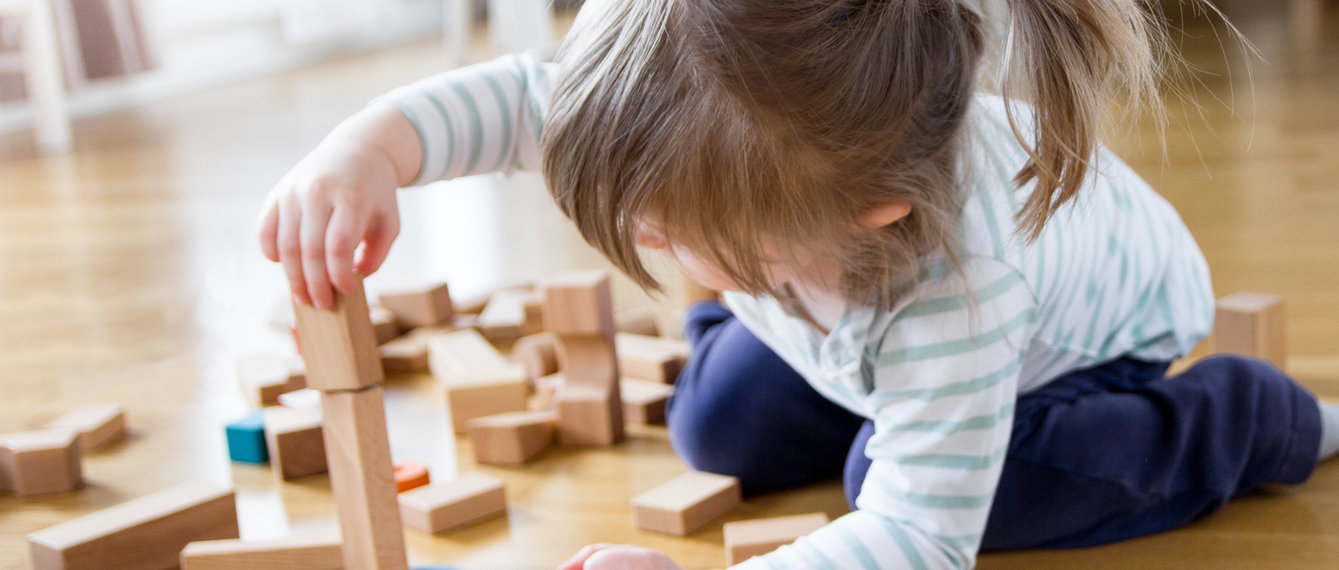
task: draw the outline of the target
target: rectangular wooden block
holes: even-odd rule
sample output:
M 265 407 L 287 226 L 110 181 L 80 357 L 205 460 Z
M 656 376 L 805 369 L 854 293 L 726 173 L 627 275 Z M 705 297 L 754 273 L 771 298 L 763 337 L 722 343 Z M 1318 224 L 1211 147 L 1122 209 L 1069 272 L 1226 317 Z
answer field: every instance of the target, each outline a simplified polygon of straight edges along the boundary
M 400 326 L 393 312 L 381 306 L 372 306 L 370 309 L 370 321 L 372 324 L 374 332 L 374 337 L 378 345 L 383 344 L 399 336 L 401 332 Z
M 617 382 L 613 384 L 611 389 L 602 389 L 572 384 L 569 379 L 559 388 L 554 398 L 554 403 L 558 416 L 558 440 L 564 445 L 609 445 L 622 441 L 624 434 L 624 423 L 622 406 Z
M 79 446 L 84 450 L 90 450 L 114 443 L 124 438 L 126 431 L 124 408 L 119 404 L 106 404 L 81 407 L 69 412 L 47 425 L 48 428 L 64 428 L 78 431 Z
M 9 490 L 20 496 L 36 495 L 71 491 L 83 486 L 81 448 L 78 443 L 78 433 L 75 429 L 58 428 L 0 435 L 0 490 Z
M 737 507 L 741 501 L 741 489 L 737 478 L 695 471 L 682 475 L 636 497 L 632 501 L 635 525 L 640 529 L 683 536 L 702 528 L 712 521 Z
M 171 568 L 178 564 L 180 551 L 191 541 L 239 538 L 234 491 L 210 483 L 192 482 L 167 489 L 32 533 L 28 538 L 34 566 L 37 570 L 65 569 L 152 568 Z
M 387 432 L 382 387 L 376 386 L 359 391 L 322 392 L 321 398 L 325 432 L 326 453 L 329 462 L 332 493 L 337 498 L 336 503 L 344 547 L 344 561 L 347 568 L 407 568 L 407 558 L 399 511 L 396 501 L 397 489 L 394 477 Z
M 450 322 L 454 314 L 454 306 L 446 283 L 434 283 L 421 286 L 401 288 L 384 292 L 377 297 L 381 306 L 391 311 L 399 322 L 408 327 L 416 327 L 436 325 Z
M 672 384 L 686 363 L 689 353 L 689 347 L 686 341 L 625 333 L 621 333 L 616 336 L 615 343 L 621 376 Z
M 641 424 L 653 424 L 664 423 L 667 403 L 674 389 L 671 385 L 651 381 L 626 378 L 620 381 L 620 396 L 622 403 L 625 422 Z
M 498 342 L 515 340 L 524 335 L 526 328 L 526 300 L 530 294 L 527 290 L 513 289 L 504 289 L 494 293 L 476 321 L 476 326 L 481 334 L 490 341 Z
M 421 531 L 434 534 L 504 513 L 506 509 L 505 489 L 502 480 L 477 473 L 464 473 L 454 480 L 418 488 L 399 495 L 400 510 L 406 525 Z
M 454 433 L 463 434 L 467 433 L 467 422 L 471 419 L 498 414 L 525 410 L 528 390 L 525 380 L 519 377 L 509 379 L 463 383 L 444 383 L 445 398 Z
M 558 336 L 549 332 L 541 332 L 518 339 L 512 348 L 511 359 L 522 365 L 528 379 L 532 381 L 537 378 L 555 373 L 559 370 L 557 355 Z
M 619 377 L 619 366 L 612 335 L 606 336 L 571 336 L 560 336 L 557 346 L 557 354 L 559 367 L 569 384 L 603 388 L 616 384 Z
M 383 371 L 387 373 L 419 373 L 429 371 L 429 342 L 431 335 L 416 330 L 382 344 L 379 349 Z
M 267 540 L 249 540 L 229 539 L 191 542 L 180 552 L 180 563 L 182 570 L 339 570 L 344 568 L 341 547 L 341 540 L 336 537 L 305 537 Z
M 658 317 L 655 310 L 644 306 L 638 306 L 623 309 L 616 311 L 614 316 L 616 332 L 621 333 L 626 333 L 659 338 L 660 332 Z
M 305 365 L 299 357 L 275 353 L 254 353 L 243 356 L 237 364 L 239 386 L 245 398 L 252 407 L 257 407 L 276 404 L 280 395 L 305 388 L 306 384 Z
M 500 353 L 482 336 L 475 330 L 460 330 L 432 336 L 429 342 L 429 355 L 432 374 L 446 384 L 473 384 L 525 378 L 524 368 L 518 364 L 511 362 Z
M 285 407 L 279 407 L 265 410 L 265 433 L 268 454 L 275 472 L 281 479 L 286 480 L 327 472 L 328 466 L 321 411 L 317 409 L 297 409 Z
M 467 428 L 474 450 L 476 463 L 515 465 L 527 462 L 555 441 L 557 416 L 554 412 L 514 412 L 475 418 L 467 421 Z
M 614 333 L 614 326 L 609 277 L 607 271 L 580 271 L 564 273 L 542 283 L 545 297 L 543 312 L 544 328 L 561 336 L 572 335 L 605 335 Z
M 295 304 L 294 308 L 302 352 L 306 362 L 307 386 L 321 390 L 353 390 L 381 383 L 383 379 L 380 358 L 361 279 L 356 278 L 357 288 L 355 294 L 345 295 L 336 292 L 334 306 L 327 310 L 320 310 L 308 305 Z
M 535 409 L 546 410 L 554 409 L 556 393 L 565 382 L 563 375 L 560 372 L 536 378 L 533 383 L 534 385 L 534 396 L 532 404 Z
M 729 522 L 723 526 L 727 565 L 735 565 L 755 556 L 760 556 L 771 552 L 828 524 L 829 518 L 824 512 L 806 514 Z
M 1238 292 L 1218 300 L 1216 308 L 1215 325 L 1210 340 L 1210 352 L 1215 353 L 1228 353 L 1248 356 L 1268 360 L 1281 370 L 1285 370 L 1287 356 L 1284 303 L 1284 298 L 1277 296 L 1243 292 Z

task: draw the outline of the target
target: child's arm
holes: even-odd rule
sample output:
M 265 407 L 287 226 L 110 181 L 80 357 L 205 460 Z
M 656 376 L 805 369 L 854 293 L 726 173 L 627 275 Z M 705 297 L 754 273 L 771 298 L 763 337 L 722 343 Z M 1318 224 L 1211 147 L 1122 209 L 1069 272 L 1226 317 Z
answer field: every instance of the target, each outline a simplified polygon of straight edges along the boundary
M 537 168 L 539 163 L 539 136 L 554 68 L 524 55 L 515 55 L 437 75 L 394 91 L 340 124 L 272 190 L 259 218 L 259 242 L 266 257 L 282 264 L 296 300 L 326 308 L 333 300 L 332 286 L 343 292 L 351 291 L 353 270 L 369 275 L 381 265 L 400 229 L 395 188 L 450 178 L 516 168 Z

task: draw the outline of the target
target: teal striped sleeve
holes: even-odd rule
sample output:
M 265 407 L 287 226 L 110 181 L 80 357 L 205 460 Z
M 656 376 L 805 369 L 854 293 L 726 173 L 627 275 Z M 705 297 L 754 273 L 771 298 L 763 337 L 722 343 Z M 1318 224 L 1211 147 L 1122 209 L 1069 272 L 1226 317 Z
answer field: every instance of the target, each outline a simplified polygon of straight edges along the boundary
M 440 180 L 491 172 L 509 172 L 514 169 L 539 170 L 542 157 L 539 146 L 543 119 L 547 113 L 556 64 L 540 62 L 528 54 L 516 54 L 442 73 L 394 90 L 373 102 L 395 105 L 415 127 L 423 150 L 423 163 L 418 176 L 410 185 L 420 185 Z
M 858 510 L 799 540 L 792 546 L 742 564 L 741 568 L 964 568 L 973 566 L 1008 448 L 1021 364 L 1035 328 L 1037 309 L 1034 293 L 1013 267 L 994 259 L 977 257 L 964 262 L 963 277 L 951 276 L 923 288 L 896 311 L 875 346 L 874 389 L 851 403 L 874 420 L 875 430 L 864 452 L 873 461 L 857 501 Z M 972 295 L 976 303 L 958 302 L 959 295 Z

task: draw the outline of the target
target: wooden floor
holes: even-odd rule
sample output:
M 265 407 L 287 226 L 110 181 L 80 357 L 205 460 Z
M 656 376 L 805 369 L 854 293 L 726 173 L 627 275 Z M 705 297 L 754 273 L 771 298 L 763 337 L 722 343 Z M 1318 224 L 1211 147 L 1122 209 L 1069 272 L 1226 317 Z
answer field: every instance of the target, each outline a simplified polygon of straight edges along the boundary
M 253 239 L 253 218 L 269 186 L 337 121 L 386 89 L 441 69 L 440 44 L 433 40 L 159 103 L 138 110 L 76 121 L 75 150 L 67 156 L 40 157 L 26 134 L 0 136 L 0 433 L 37 427 L 77 404 L 122 402 L 134 432 L 128 441 L 86 457 L 87 489 L 34 499 L 0 495 L 0 568 L 27 568 L 26 533 L 182 481 L 201 479 L 236 485 L 244 539 L 336 530 L 325 476 L 278 485 L 267 468 L 228 463 L 221 426 L 247 409 L 234 382 L 234 361 L 249 351 L 286 346 L 287 338 L 266 328 L 267 315 L 284 297 L 283 273 L 263 260 Z M 1213 34 L 1200 23 L 1187 22 L 1186 56 L 1203 70 L 1202 114 L 1173 101 L 1173 115 L 1189 118 L 1169 131 L 1165 158 L 1143 119 L 1113 146 L 1178 207 L 1210 261 L 1219 294 L 1245 289 L 1287 296 L 1291 371 L 1322 396 L 1339 397 L 1339 5 L 1322 1 L 1239 2 L 1226 4 L 1230 16 L 1261 49 L 1248 74 L 1241 52 L 1222 52 Z M 436 537 L 406 530 L 413 563 L 448 563 L 467 569 L 550 568 L 584 544 L 600 541 L 635 543 L 664 550 L 689 569 L 723 566 L 721 523 L 683 539 L 638 532 L 632 528 L 627 499 L 685 470 L 668 446 L 663 428 L 639 428 L 625 445 L 603 450 L 553 450 L 525 469 L 478 468 L 506 480 L 511 507 L 508 516 Z M 461 297 L 570 268 L 603 267 L 552 206 L 534 175 L 485 177 L 403 192 L 404 232 L 383 272 L 369 280 L 369 290 L 418 278 L 446 278 Z M 1331 462 L 1303 486 L 1252 493 L 1200 523 L 1153 538 L 1087 550 L 983 555 L 982 568 L 1339 568 L 1339 463 Z M 387 403 L 394 457 L 428 463 L 439 480 L 474 467 L 468 442 L 449 437 L 441 394 L 430 378 L 391 378 Z M 730 520 L 823 510 L 836 517 L 845 510 L 838 486 L 830 485 L 749 500 Z M 627 306 L 652 302 L 621 282 L 615 303 Z

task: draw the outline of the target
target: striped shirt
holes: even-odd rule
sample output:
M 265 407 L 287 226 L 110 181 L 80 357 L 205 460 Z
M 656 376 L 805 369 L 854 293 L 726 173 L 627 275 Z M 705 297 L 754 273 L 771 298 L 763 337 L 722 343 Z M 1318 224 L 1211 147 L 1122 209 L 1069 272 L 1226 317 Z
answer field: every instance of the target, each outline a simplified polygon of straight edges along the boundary
M 1206 263 L 1177 213 L 1127 166 L 1102 148 L 1079 199 L 1056 215 L 1033 244 L 1018 239 L 1016 216 L 1030 189 L 1014 190 L 1011 179 L 1028 158 L 1005 121 L 1003 100 L 982 94 L 968 113 L 969 142 L 964 168 L 966 200 L 959 227 L 962 248 L 957 269 L 930 259 L 920 284 L 889 311 L 849 305 L 836 326 L 826 334 L 788 312 L 776 298 L 726 294 L 727 303 L 742 322 L 825 397 L 874 422 L 875 432 L 864 451 L 873 462 L 853 512 L 778 551 L 742 563 L 740 568 L 964 568 L 973 566 L 1008 446 L 1016 397 L 1061 375 L 1127 355 L 1149 360 L 1169 360 L 1185 354 L 1207 334 L 1212 322 L 1213 300 Z M 419 130 L 426 158 L 417 183 L 489 171 L 539 167 L 539 139 L 555 68 L 523 56 L 508 57 L 444 74 L 394 91 L 383 99 L 398 106 Z

